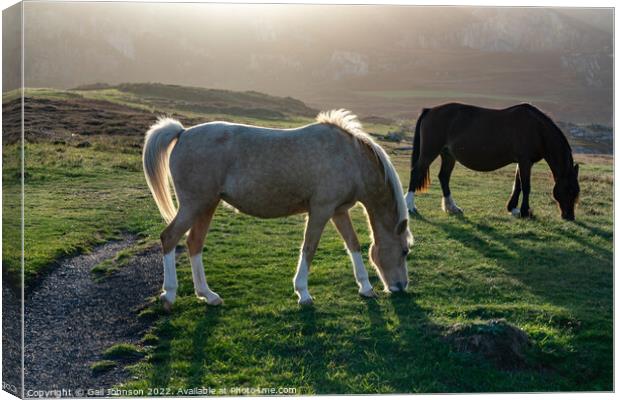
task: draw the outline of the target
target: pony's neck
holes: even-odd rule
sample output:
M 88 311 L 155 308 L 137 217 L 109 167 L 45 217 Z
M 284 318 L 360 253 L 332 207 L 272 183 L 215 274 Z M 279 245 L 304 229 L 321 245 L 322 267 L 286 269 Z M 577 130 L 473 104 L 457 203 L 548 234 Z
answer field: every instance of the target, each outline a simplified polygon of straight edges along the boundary
M 368 216 L 374 242 L 378 244 L 385 240 L 393 231 L 396 226 L 396 220 L 395 211 L 396 206 L 393 202 L 392 196 L 390 196 L 384 193 L 384 195 L 378 198 L 360 200 L 365 207 Z
M 573 166 L 573 161 L 572 152 L 567 140 L 560 129 L 552 122 L 548 120 L 545 138 L 545 145 L 546 151 L 544 157 L 552 172 L 555 181 L 566 176 Z
M 376 168 L 374 156 L 366 159 L 367 164 L 366 172 L 363 176 L 363 184 L 360 195 L 358 199 L 365 207 L 369 220 L 374 242 L 378 244 L 383 241 L 387 241 L 392 237 L 400 218 L 399 216 L 398 205 L 390 183 L 386 184 L 386 178 L 380 168 Z
M 573 163 L 572 156 L 570 148 L 566 148 L 569 146 L 554 147 L 553 145 L 548 147 L 547 153 L 544 157 L 552 172 L 555 181 L 561 178 L 566 176 L 572 167 Z M 557 146 L 557 143 L 554 144 Z

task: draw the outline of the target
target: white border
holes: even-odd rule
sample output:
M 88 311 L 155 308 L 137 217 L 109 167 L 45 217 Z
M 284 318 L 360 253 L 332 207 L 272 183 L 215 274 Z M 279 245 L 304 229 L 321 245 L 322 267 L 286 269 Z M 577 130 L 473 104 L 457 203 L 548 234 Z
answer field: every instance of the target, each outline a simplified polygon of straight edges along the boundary
M 205 3 L 245 3 L 300 4 L 330 4 L 407 5 L 449 6 L 530 7 L 554 7 L 615 8 L 616 2 L 607 0 L 573 1 L 559 0 L 520 1 L 508 0 L 430 0 L 420 1 L 392 0 L 385 2 L 378 0 L 339 0 L 335 1 L 321 0 L 304 1 L 300 0 L 278 1 L 261 1 L 257 0 L 237 1 L 191 1 L 169 0 L 132 0 L 136 3 L 143 2 Z M 469 399 L 475 396 L 492 399 L 518 400 L 539 398 L 554 399 L 611 399 L 615 397 L 613 393 L 579 393 L 571 392 L 567 393 L 539 394 L 535 393 L 505 394 L 497 394 L 485 393 L 473 395 L 464 395 L 460 394 L 448 395 L 443 394 L 433 395 L 386 395 L 391 399 L 403 399 L 407 398 L 426 399 Z M 615 291 L 618 281 L 618 277 L 614 269 L 614 368 L 618 363 L 617 350 L 616 320 L 619 309 Z M 614 265 L 620 265 L 616 262 L 620 256 L 616 251 L 615 218 L 618 214 L 619 203 L 615 201 L 620 193 L 620 187 L 614 184 Z M 617 65 L 614 59 L 614 129 L 617 112 L 617 105 L 615 101 L 615 95 L 618 90 L 618 83 L 616 79 Z M 378 394 L 362 396 L 356 395 L 339 396 L 328 396 L 334 399 L 367 398 L 379 398 Z M 15 0 L 0 0 L 0 8 L 4 9 L 19 2 Z M 618 31 L 614 29 L 614 55 L 618 55 Z M 618 178 L 618 161 L 614 156 L 614 183 Z M 4 391 L 0 391 L 0 399 L 14 399 L 15 397 Z M 22 88 L 25 80 L 23 72 L 24 55 L 22 45 Z M 614 388 L 617 388 L 620 381 L 616 373 L 614 376 Z M 243 397 L 243 399 L 263 399 L 266 397 Z M 303 396 L 290 396 L 291 399 L 301 399 Z M 106 2 L 125 2 L 121 0 L 106 0 Z M 614 139 L 614 154 L 616 154 L 617 143 Z M 22 332 L 22 363 L 23 361 L 23 341 L 24 337 Z M 22 329 L 23 331 L 23 308 L 24 304 L 22 301 Z M 23 206 L 22 208 L 22 237 L 23 233 Z M 229 399 L 241 399 L 241 397 L 225 397 Z M 2 56 L 0 51 L 0 69 L 2 64 Z M 23 371 L 22 374 L 22 390 L 24 390 L 23 383 Z M 23 290 L 23 270 L 22 272 L 22 292 Z M 93 2 L 98 0 L 81 0 Z M 25 37 L 22 33 L 22 44 Z M 2 200 L 0 196 L 0 210 Z M 22 23 L 24 17 L 22 11 Z M 0 127 L 2 121 L 0 115 Z M 2 351 L 0 345 L 0 357 Z

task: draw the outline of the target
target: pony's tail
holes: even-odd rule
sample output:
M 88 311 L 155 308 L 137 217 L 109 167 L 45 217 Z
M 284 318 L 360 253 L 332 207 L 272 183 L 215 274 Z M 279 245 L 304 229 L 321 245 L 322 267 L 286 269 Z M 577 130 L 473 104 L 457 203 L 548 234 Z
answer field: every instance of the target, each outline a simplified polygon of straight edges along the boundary
M 172 198 L 169 181 L 169 158 L 170 152 L 178 137 L 184 130 L 183 126 L 179 121 L 169 118 L 162 117 L 147 131 L 143 151 L 143 167 L 147 183 L 160 212 L 166 222 L 170 223 L 176 215 L 176 210 Z
M 424 108 L 416 122 L 411 161 L 411 170 L 412 170 L 409 188 L 409 192 L 426 192 L 431 182 L 430 179 L 430 170 L 427 166 L 422 172 L 418 163 L 421 152 L 421 123 L 423 118 L 430 109 Z

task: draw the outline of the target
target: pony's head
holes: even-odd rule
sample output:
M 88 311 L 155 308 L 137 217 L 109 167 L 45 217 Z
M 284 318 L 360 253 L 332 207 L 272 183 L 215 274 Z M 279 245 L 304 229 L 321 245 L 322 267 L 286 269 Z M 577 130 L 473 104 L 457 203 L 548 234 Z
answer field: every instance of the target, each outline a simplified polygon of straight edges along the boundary
M 553 192 L 553 196 L 560 209 L 562 218 L 571 221 L 575 219 L 574 209 L 579 197 L 580 189 L 578 179 L 579 165 L 575 164 L 566 174 L 556 180 Z
M 371 246 L 369 252 L 369 257 L 376 269 L 384 285 L 385 291 L 393 292 L 406 291 L 408 284 L 407 254 L 408 255 L 413 242 L 412 236 L 408 227 L 408 220 L 404 220 L 399 223 L 394 231 L 381 235 L 381 242 L 374 242 Z

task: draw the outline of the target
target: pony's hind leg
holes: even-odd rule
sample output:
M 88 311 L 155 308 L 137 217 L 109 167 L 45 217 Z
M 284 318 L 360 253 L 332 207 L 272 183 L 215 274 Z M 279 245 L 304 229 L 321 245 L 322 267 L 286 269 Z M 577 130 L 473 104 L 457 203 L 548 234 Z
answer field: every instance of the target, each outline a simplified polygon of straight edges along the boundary
M 300 253 L 297 269 L 293 281 L 294 289 L 299 298 L 298 303 L 301 305 L 309 305 L 313 303 L 313 299 L 310 295 L 308 289 L 308 277 L 310 266 L 324 228 L 331 215 L 324 212 L 314 212 L 310 211 L 307 218 L 303 244 Z
M 202 252 L 205 238 L 207 233 L 214 213 L 218 203 L 214 205 L 206 208 L 197 218 L 192 226 L 187 239 L 187 243 L 191 266 L 195 293 L 198 298 L 204 301 L 209 305 L 216 306 L 222 304 L 222 300 L 219 295 L 211 290 L 208 285 L 206 280 L 202 258 Z
M 518 217 L 520 216 L 520 211 L 518 207 L 518 203 L 521 192 L 521 184 L 519 170 L 519 166 L 517 165 L 511 196 L 507 204 L 507 209 L 513 216 Z
M 412 166 L 410 176 L 410 180 L 408 192 L 405 198 L 409 213 L 414 214 L 418 212 L 418 211 L 415 205 L 414 198 L 416 192 L 425 192 L 430 184 L 430 166 L 437 156 L 440 154 L 441 148 L 437 146 L 431 147 L 429 144 L 422 152 L 422 148 L 413 150 L 421 152 L 418 159 Z
M 445 150 L 441 154 L 441 165 L 438 177 L 441 185 L 443 195 L 442 200 L 442 207 L 443 211 L 452 214 L 462 214 L 462 209 L 457 206 L 452 197 L 449 185 L 450 178 L 456 162 L 455 158 Z
M 349 215 L 348 211 L 343 212 L 337 213 L 331 219 L 344 240 L 353 265 L 353 270 L 355 279 L 359 287 L 358 293 L 362 296 L 367 297 L 377 297 L 368 278 L 368 273 L 362 260 L 360 245 Z
M 410 183 L 408 192 L 405 197 L 405 201 L 410 214 L 416 214 L 418 211 L 415 202 L 415 193 L 419 191 L 423 192 L 427 190 L 429 183 L 430 185 L 429 168 L 432 160 L 429 161 L 421 157 L 412 168 L 410 175 Z
M 159 298 L 163 303 L 165 309 L 170 309 L 176 298 L 177 286 L 178 288 L 175 260 L 175 248 L 181 238 L 191 227 L 196 214 L 187 208 L 181 207 L 172 221 L 164 230 L 160 236 L 164 255 L 163 258 L 164 273 L 163 286 L 163 291 Z

